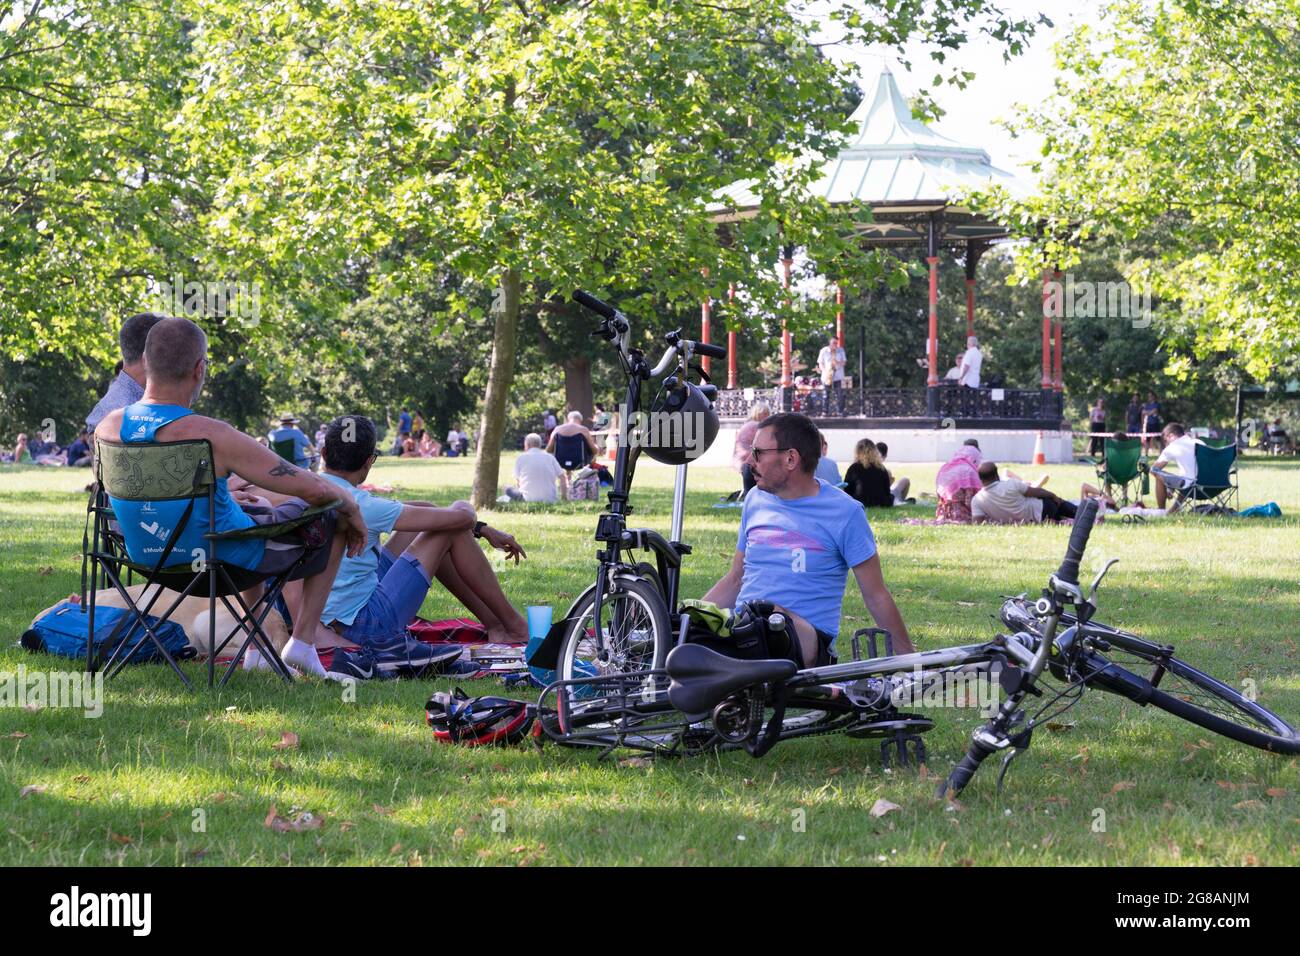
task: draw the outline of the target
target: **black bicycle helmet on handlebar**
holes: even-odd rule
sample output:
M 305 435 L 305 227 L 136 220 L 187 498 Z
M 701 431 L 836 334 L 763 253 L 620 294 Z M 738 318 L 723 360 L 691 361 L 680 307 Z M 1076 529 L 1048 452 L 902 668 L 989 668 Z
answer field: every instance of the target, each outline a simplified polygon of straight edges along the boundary
M 690 383 L 683 383 L 663 391 L 652 406 L 649 418 L 638 431 L 635 441 L 641 445 L 643 452 L 658 462 L 670 465 L 688 464 L 699 459 L 713 443 L 719 430 L 719 420 L 710 400 L 698 386 Z

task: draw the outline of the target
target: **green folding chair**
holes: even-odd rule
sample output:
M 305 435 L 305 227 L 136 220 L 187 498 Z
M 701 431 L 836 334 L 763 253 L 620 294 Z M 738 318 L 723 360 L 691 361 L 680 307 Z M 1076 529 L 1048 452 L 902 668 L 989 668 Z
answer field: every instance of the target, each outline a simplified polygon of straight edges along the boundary
M 1234 444 L 1219 449 L 1199 442 L 1195 447 L 1195 457 L 1197 468 L 1197 478 L 1193 486 L 1183 493 L 1184 502 L 1203 502 L 1194 509 L 1203 514 L 1229 514 L 1234 512 L 1239 504 L 1237 480 L 1237 450 Z
M 1116 489 L 1123 505 L 1130 504 L 1130 486 L 1135 500 L 1146 491 L 1147 479 L 1142 456 L 1141 439 L 1123 439 L 1105 438 L 1104 443 L 1104 459 L 1097 464 L 1097 475 L 1104 492 L 1113 498 L 1117 496 L 1112 489 Z
M 296 464 L 295 445 L 294 439 L 285 439 L 277 440 L 272 443 L 272 447 L 275 453 L 284 460 Z
M 304 526 L 337 507 L 339 502 L 309 508 L 293 520 L 216 534 L 206 531 L 207 553 L 200 562 L 188 554 L 173 554 L 174 546 L 193 517 L 196 503 L 206 498 L 209 516 L 215 513 L 216 483 L 211 445 L 207 440 L 122 444 L 96 440 L 96 465 L 98 484 L 94 513 L 94 529 L 89 553 L 91 577 L 88 593 L 89 633 L 94 634 L 95 598 L 101 573 L 104 586 L 111 586 L 120 594 L 129 612 L 130 627 L 122 638 L 103 643 L 110 656 L 102 662 L 94 641 L 88 641 L 87 668 L 92 673 L 102 666 L 107 680 L 119 673 L 144 641 L 149 640 L 189 690 L 194 686 L 155 632 L 159 623 L 166 622 L 187 596 L 207 597 L 209 604 L 208 686 L 214 686 L 216 657 L 242 632 L 246 637 L 220 679 L 223 687 L 240 664 L 249 646 L 254 645 L 283 679 L 292 682 L 292 676 L 262 626 L 286 583 L 301 568 L 308 554 L 305 545 L 296 557 L 288 553 L 285 570 L 271 575 L 223 562 L 220 553 L 221 544 L 253 538 L 272 540 Z M 156 563 L 148 564 L 131 559 L 108 497 L 136 501 L 187 501 L 185 511 L 170 535 Z M 158 585 L 142 608 L 122 584 L 122 568 L 128 568 L 145 581 L 145 594 Z M 237 623 L 219 643 L 216 632 L 216 612 L 219 599 Z M 161 615 L 149 616 L 165 591 L 178 595 Z M 264 583 L 261 596 L 249 607 L 240 592 Z

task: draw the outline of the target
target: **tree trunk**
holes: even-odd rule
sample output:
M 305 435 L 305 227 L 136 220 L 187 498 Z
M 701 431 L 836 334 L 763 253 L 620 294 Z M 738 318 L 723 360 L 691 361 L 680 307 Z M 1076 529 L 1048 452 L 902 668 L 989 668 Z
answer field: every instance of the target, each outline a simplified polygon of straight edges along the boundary
M 565 397 L 569 409 L 580 411 L 585 421 L 590 424 L 593 413 L 593 397 L 591 359 L 585 356 L 577 356 L 564 359 L 563 366 L 565 377 Z
M 471 504 L 477 509 L 490 508 L 496 501 L 506 402 L 514 376 L 520 301 L 520 278 L 517 271 L 508 268 L 501 277 L 501 310 L 496 319 L 488 382 L 481 418 Z

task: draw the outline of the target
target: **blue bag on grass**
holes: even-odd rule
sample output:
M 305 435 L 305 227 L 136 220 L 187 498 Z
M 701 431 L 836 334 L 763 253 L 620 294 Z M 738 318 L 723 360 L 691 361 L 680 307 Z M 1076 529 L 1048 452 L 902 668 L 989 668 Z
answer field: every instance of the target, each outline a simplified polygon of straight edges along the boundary
M 1242 510 L 1237 513 L 1237 517 L 1282 517 L 1282 512 L 1279 506 L 1274 502 L 1270 502 L 1266 504 L 1253 506 Z
M 43 652 L 71 658 L 86 660 L 90 618 L 88 608 L 65 600 L 35 621 L 31 629 L 24 633 L 20 642 L 23 647 L 34 652 Z M 114 607 L 97 606 L 95 617 L 95 646 L 98 659 L 106 660 L 125 637 L 131 650 L 130 663 L 146 663 L 164 659 L 130 610 Z M 178 660 L 193 658 L 195 653 L 182 626 L 174 621 L 161 622 L 153 616 L 145 617 L 171 655 Z

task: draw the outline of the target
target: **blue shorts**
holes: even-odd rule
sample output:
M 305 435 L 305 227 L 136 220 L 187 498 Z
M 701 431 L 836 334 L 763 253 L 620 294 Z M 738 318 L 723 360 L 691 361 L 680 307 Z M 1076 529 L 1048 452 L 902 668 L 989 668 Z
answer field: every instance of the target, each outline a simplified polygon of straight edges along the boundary
M 407 625 L 416 617 L 432 582 L 417 558 L 404 553 L 395 559 L 387 549 L 379 548 L 378 553 L 378 585 L 365 606 L 360 609 L 351 624 L 344 627 L 340 633 L 345 638 L 359 644 L 383 643 L 405 634 Z

